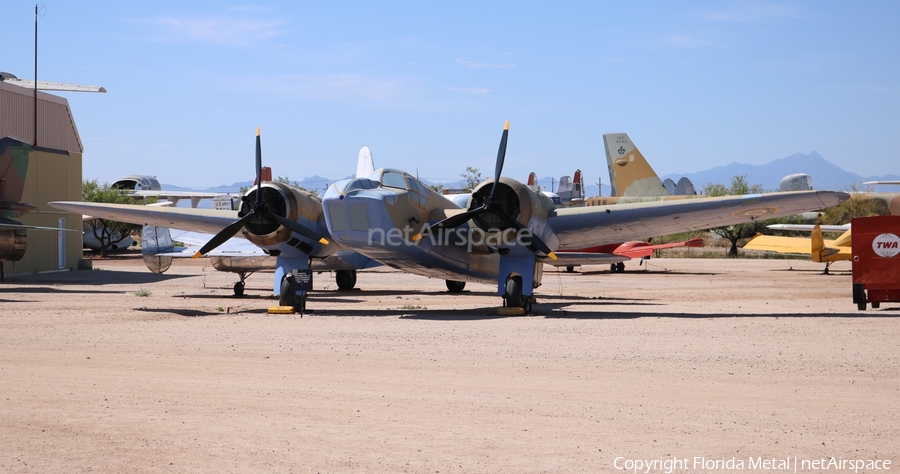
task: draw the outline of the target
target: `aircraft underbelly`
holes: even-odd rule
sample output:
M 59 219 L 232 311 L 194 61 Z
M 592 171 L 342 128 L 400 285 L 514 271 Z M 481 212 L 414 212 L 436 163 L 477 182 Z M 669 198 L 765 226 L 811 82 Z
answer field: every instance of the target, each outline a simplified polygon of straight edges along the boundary
M 451 258 L 446 255 L 446 249 L 440 249 L 444 252 L 439 252 L 434 249 L 422 248 L 411 245 L 400 247 L 375 247 L 355 248 L 359 252 L 388 266 L 411 273 L 432 278 L 490 283 L 496 282 L 497 274 L 499 267 L 499 259 L 491 259 L 489 255 L 475 254 L 469 254 L 467 261 L 461 261 L 457 258 Z

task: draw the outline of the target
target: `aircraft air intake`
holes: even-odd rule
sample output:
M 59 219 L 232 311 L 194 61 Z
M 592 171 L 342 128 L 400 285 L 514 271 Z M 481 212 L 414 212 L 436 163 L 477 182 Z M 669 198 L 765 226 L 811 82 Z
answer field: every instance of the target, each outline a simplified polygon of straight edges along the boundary
M 252 214 L 244 224 L 243 233 L 248 240 L 257 245 L 265 247 L 289 241 L 292 236 L 292 231 L 277 220 L 276 216 L 295 222 L 301 217 L 313 223 L 317 222 L 322 207 L 315 198 L 297 189 L 278 182 L 264 182 L 261 187 L 250 190 L 244 198 L 238 216 L 242 218 L 247 215 Z M 268 212 L 251 214 L 251 206 L 258 202 L 263 203 Z

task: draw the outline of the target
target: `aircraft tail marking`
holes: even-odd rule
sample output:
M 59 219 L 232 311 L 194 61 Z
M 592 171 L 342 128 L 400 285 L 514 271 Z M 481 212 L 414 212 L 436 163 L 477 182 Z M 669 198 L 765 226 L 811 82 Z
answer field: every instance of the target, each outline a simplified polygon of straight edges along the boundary
M 666 189 L 656 173 L 630 139 L 626 133 L 614 133 L 603 135 L 609 171 L 612 196 L 637 197 L 671 196 L 670 192 Z

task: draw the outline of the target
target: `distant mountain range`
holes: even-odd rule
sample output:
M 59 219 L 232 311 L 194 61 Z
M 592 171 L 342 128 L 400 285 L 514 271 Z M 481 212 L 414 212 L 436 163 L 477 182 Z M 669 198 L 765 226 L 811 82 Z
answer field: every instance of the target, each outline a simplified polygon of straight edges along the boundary
M 900 181 L 900 176 L 891 174 L 887 175 L 863 177 L 854 173 L 848 172 L 829 162 L 814 151 L 808 154 L 799 153 L 761 165 L 752 165 L 737 163 L 715 167 L 709 170 L 692 173 L 661 176 L 662 180 L 669 178 L 676 182 L 683 176 L 691 180 L 699 192 L 707 183 L 730 185 L 732 178 L 737 175 L 746 175 L 748 184 L 761 184 L 764 190 L 771 191 L 778 190 L 782 178 L 790 174 L 805 173 L 811 177 L 815 189 L 824 190 L 845 191 L 854 188 L 862 189 L 861 183 L 867 181 Z M 235 194 L 240 192 L 240 188 L 252 186 L 252 180 L 209 188 L 187 188 L 163 184 L 163 189 L 171 191 L 196 191 L 230 193 Z M 318 190 L 320 195 L 324 193 L 325 187 L 336 180 L 315 175 L 296 181 L 305 188 Z M 572 172 L 561 171 L 559 176 L 540 178 L 538 182 L 545 191 L 558 186 L 559 177 Z M 599 190 L 596 177 L 588 177 L 594 183 L 585 183 L 586 196 L 597 196 Z M 608 176 L 603 175 L 602 195 L 609 196 Z M 444 187 L 461 187 L 465 181 L 445 183 Z M 528 176 L 514 177 L 524 182 Z M 423 179 L 426 184 L 435 184 Z
M 881 180 L 900 180 L 900 175 L 887 175 L 863 177 L 857 174 L 848 172 L 829 162 L 815 151 L 808 154 L 799 153 L 773 161 L 765 165 L 752 165 L 737 163 L 717 167 L 704 171 L 681 175 L 675 174 L 663 176 L 662 179 L 671 178 L 676 182 L 683 176 L 691 180 L 699 192 L 707 183 L 730 185 L 732 177 L 738 175 L 746 175 L 748 184 L 761 184 L 764 190 L 777 191 L 782 178 L 790 174 L 805 173 L 811 177 L 814 189 L 840 191 L 848 191 L 854 186 L 863 191 L 861 182 Z

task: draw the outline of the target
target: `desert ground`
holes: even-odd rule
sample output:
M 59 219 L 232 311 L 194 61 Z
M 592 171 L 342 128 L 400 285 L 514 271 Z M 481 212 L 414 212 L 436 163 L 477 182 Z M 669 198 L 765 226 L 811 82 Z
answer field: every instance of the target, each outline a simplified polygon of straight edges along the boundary
M 93 261 L 93 270 L 10 277 L 0 287 L 0 472 L 391 472 L 434 473 L 629 472 L 731 472 L 725 462 L 775 461 L 756 472 L 795 470 L 799 472 L 855 472 L 847 469 L 814 469 L 804 461 L 877 461 L 900 470 L 900 304 L 860 312 L 852 302 L 850 264 L 839 261 L 826 276 L 820 264 L 798 260 L 652 259 L 646 267 L 629 262 L 625 274 L 609 273 L 606 267 L 586 267 L 573 274 L 546 267 L 534 315 L 498 317 L 499 299 L 490 285 L 470 284 L 463 295 L 448 295 L 443 282 L 386 270 L 360 272 L 356 291 L 338 292 L 332 275 L 317 273 L 307 315 L 269 314 L 272 274 L 253 274 L 242 299 L 232 296 L 233 275 L 216 272 L 202 261 L 178 262 L 164 275 L 150 274 L 138 257 Z M 686 459 L 686 463 L 666 469 L 661 462 Z M 873 463 L 857 472 L 878 472 Z M 658 463 L 638 468 L 637 461 Z

